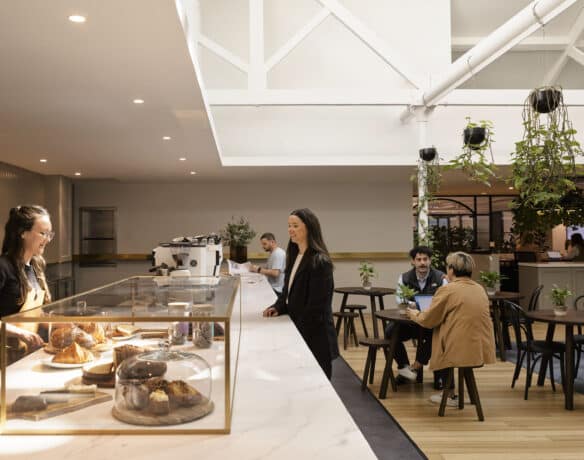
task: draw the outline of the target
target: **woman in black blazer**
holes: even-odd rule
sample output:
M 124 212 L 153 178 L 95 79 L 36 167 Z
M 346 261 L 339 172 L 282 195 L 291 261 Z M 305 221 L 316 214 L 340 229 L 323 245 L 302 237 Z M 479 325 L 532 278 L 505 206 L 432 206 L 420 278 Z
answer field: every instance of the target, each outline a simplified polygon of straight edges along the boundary
M 321 227 L 318 219 L 310 209 L 300 209 L 292 212 L 288 219 L 288 230 L 290 238 L 287 249 L 287 258 L 284 288 L 276 303 L 263 312 L 263 316 L 276 316 L 288 313 L 314 356 L 329 379 L 332 375 L 332 360 L 339 356 L 338 344 L 332 316 L 332 301 L 334 285 L 333 276 L 333 265 L 322 237 Z

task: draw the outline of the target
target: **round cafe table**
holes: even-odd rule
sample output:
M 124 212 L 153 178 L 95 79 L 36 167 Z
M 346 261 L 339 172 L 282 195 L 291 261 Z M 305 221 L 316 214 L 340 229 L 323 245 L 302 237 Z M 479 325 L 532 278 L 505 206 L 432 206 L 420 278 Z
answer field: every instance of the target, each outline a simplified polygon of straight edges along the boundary
M 372 287 L 369 289 L 365 289 L 362 287 L 339 287 L 334 289 L 334 292 L 343 294 L 343 297 L 341 305 L 341 310 L 347 303 L 349 295 L 355 295 L 368 296 L 370 299 L 371 313 L 373 324 L 373 332 L 375 338 L 379 338 L 378 323 L 376 317 L 377 308 L 376 301 L 378 298 L 380 310 L 384 310 L 384 306 L 383 297 L 386 295 L 390 295 L 395 294 L 395 289 L 383 287 Z
M 511 301 L 515 302 L 524 298 L 524 296 L 517 292 L 502 291 L 498 291 L 493 294 L 487 294 L 490 301 L 493 313 L 494 327 L 495 336 L 497 342 L 501 361 L 506 361 L 506 345 L 509 341 L 508 332 L 503 330 L 502 314 L 504 301 Z M 506 341 L 504 338 L 506 335 Z

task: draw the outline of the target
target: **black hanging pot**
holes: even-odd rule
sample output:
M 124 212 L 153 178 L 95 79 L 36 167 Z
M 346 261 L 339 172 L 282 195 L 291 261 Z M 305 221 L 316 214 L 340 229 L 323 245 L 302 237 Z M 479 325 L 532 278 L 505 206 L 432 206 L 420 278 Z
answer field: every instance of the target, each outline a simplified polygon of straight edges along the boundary
M 554 111 L 563 100 L 562 91 L 555 88 L 543 88 L 541 89 L 536 89 L 531 92 L 529 96 L 529 100 L 530 104 L 535 111 L 539 113 L 549 113 Z
M 428 148 L 423 148 L 419 150 L 419 155 L 421 159 L 428 162 L 432 161 L 436 157 L 437 151 L 435 147 L 432 147 Z
M 468 146 L 474 150 L 478 150 L 483 142 L 485 141 L 487 133 L 486 128 L 480 127 L 474 127 L 470 128 L 465 128 L 463 134 L 464 144 Z

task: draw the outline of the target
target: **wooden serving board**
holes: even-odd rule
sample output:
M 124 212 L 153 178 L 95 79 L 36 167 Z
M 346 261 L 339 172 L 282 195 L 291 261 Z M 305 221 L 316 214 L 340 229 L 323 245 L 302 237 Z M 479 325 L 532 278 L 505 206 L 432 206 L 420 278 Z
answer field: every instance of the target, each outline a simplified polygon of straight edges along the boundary
M 192 407 L 182 407 L 172 408 L 168 415 L 156 415 L 152 414 L 147 411 L 139 411 L 113 407 L 112 411 L 112 415 L 119 420 L 126 423 L 135 425 L 150 426 L 176 425 L 192 421 L 202 417 L 212 412 L 214 408 L 214 403 L 204 397 L 202 402 Z
M 46 409 L 37 411 L 21 412 L 11 412 L 11 406 L 8 407 L 7 418 L 10 419 L 22 419 L 26 420 L 37 421 L 57 416 L 85 408 L 93 405 L 112 400 L 112 394 L 97 391 L 93 397 L 85 397 L 72 399 L 71 401 L 59 403 L 50 403 Z

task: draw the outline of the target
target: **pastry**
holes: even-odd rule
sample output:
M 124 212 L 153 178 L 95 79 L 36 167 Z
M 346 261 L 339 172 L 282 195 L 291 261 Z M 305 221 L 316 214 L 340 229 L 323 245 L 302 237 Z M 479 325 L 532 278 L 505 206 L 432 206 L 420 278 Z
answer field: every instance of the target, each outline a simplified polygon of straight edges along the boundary
M 119 324 L 121 325 L 117 325 L 113 333 L 114 338 L 115 337 L 128 337 L 136 333 L 139 329 L 138 327 L 132 325 L 126 324 Z
M 148 388 L 143 384 L 136 385 L 132 384 L 123 386 L 122 394 L 124 398 L 126 405 L 128 409 L 137 410 L 142 410 L 146 408 L 149 404 L 149 398 L 150 392 Z
M 164 391 L 160 390 L 156 390 L 150 394 L 149 399 L 149 409 L 153 414 L 160 415 L 165 415 L 170 412 L 169 397 Z
M 50 345 L 54 348 L 52 349 L 61 350 L 72 344 L 75 338 L 72 327 L 62 327 L 53 330 L 49 339 Z
M 74 342 L 70 345 L 58 353 L 53 357 L 52 362 L 58 363 L 71 364 L 78 364 L 88 362 L 94 360 L 92 353 Z
M 43 410 L 47 408 L 47 402 L 43 397 L 39 396 L 25 396 L 20 396 L 16 399 L 11 408 L 13 412 L 23 412 L 36 411 Z
M 139 359 L 130 363 L 132 365 L 130 366 L 123 365 L 119 370 L 118 376 L 122 379 L 136 379 L 145 380 L 154 377 L 159 377 L 165 374 L 167 369 L 166 362 L 142 360 Z
M 170 402 L 175 405 L 189 407 L 198 403 L 201 399 L 200 393 L 193 387 L 181 380 L 178 380 L 169 382 L 166 389 L 166 393 L 168 394 Z
M 149 392 L 152 392 L 160 389 L 166 392 L 167 392 L 167 388 L 169 382 L 164 379 L 161 377 L 155 377 L 146 381 L 145 384 L 149 390 Z
M 126 359 L 136 355 L 144 352 L 145 350 L 144 348 L 132 345 L 125 345 L 114 348 L 113 361 L 116 368 Z
M 78 327 L 85 332 L 91 335 L 97 344 L 104 343 L 106 342 L 105 331 L 101 324 L 97 323 L 78 323 Z
M 94 347 L 96 344 L 96 342 L 92 335 L 76 327 L 73 332 L 75 336 L 75 342 L 83 347 L 88 349 Z

